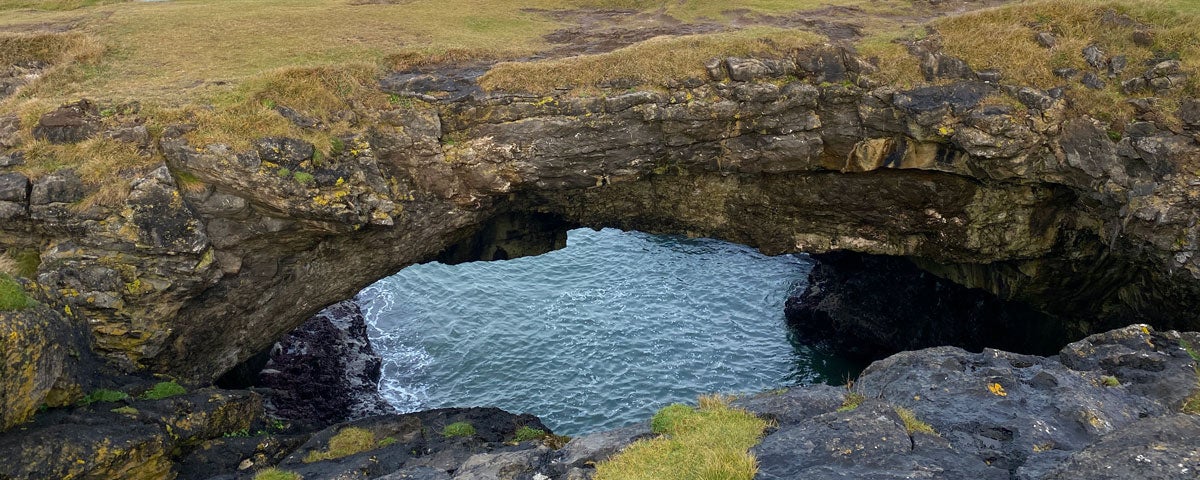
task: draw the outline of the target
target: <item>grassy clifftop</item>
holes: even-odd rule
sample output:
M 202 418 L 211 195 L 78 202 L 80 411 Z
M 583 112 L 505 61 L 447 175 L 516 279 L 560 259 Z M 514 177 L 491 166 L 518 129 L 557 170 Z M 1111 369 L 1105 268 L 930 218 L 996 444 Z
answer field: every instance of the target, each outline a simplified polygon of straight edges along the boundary
M 57 145 L 34 139 L 31 132 L 39 117 L 64 103 L 90 97 L 112 113 L 137 100 L 137 116 L 153 136 L 165 125 L 184 122 L 197 127 L 188 135 L 195 144 L 221 142 L 244 149 L 253 138 L 282 135 L 304 138 L 322 149 L 332 148 L 331 139 L 349 129 L 345 111 L 387 107 L 397 101 L 375 88 L 384 72 L 434 64 L 474 62 L 489 71 L 479 80 L 484 89 L 552 94 L 563 89 L 590 91 L 614 83 L 654 88 L 678 79 L 704 76 L 704 62 L 712 57 L 781 54 L 813 44 L 837 43 L 854 48 L 881 68 L 874 81 L 903 87 L 943 80 L 924 78 L 914 47 L 931 47 L 966 61 L 974 70 L 998 69 L 1003 83 L 1047 88 L 1068 85 L 1073 108 L 1111 123 L 1118 134 L 1134 108 L 1122 83 L 1143 75 L 1156 61 L 1179 60 L 1187 84 L 1154 94 L 1170 113 L 1181 98 L 1200 93 L 1200 4 L 1192 0 L 1040 0 L 1015 3 L 998 0 L 706 0 L 502 0 L 480 1 L 408 0 L 183 0 L 149 1 L 93 0 L 0 0 L 0 80 L 19 79 L 15 93 L 0 99 L 0 115 L 15 114 L 21 119 L 18 143 L 27 160 L 20 170 L 33 178 L 65 167 L 77 168 L 92 183 L 155 164 L 144 149 L 101 137 L 79 144 Z M 297 108 L 323 125 L 319 133 L 298 127 L 275 111 L 281 105 Z M 1112 73 L 1088 64 L 1081 51 L 1090 45 L 1100 49 L 1106 63 L 1120 56 L 1126 67 Z M 1094 70 L 1103 76 L 1100 88 L 1084 88 L 1078 76 Z M 1050 34 L 1056 43 L 1048 47 L 1037 42 L 1037 34 Z M 119 201 L 122 193 L 114 189 L 100 203 Z M 1063 78 L 1063 69 L 1075 69 L 1074 77 Z

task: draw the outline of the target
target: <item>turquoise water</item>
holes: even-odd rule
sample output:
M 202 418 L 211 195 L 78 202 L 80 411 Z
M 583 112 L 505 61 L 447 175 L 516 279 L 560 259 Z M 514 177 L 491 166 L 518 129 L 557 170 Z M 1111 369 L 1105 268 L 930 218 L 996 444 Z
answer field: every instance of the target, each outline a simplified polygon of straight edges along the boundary
M 574 435 L 643 421 L 668 403 L 694 401 L 699 394 L 755 392 L 799 383 L 840 382 L 848 373 L 849 366 L 790 341 L 783 317 L 783 304 L 789 292 L 801 287 L 812 266 L 804 256 L 767 257 L 748 247 L 713 240 L 655 236 L 636 232 L 571 230 L 566 248 L 535 257 L 449 266 L 435 263 L 412 266 L 365 289 L 360 295 L 375 348 L 384 359 L 381 391 L 401 412 L 452 406 L 490 406 L 537 415 L 557 433 Z

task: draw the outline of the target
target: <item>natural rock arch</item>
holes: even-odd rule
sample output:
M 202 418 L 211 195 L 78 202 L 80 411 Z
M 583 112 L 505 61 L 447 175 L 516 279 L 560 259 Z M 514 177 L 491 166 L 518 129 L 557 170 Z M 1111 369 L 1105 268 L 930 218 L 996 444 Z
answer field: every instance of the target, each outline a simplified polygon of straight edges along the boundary
M 39 179 L 11 203 L 21 208 L 7 217 L 2 241 L 41 249 L 40 284 L 89 322 L 93 348 L 118 369 L 132 371 L 146 368 L 203 384 L 270 345 L 274 339 L 325 306 L 411 264 L 438 258 L 462 260 L 537 253 L 561 245 L 565 229 L 578 225 L 717 237 L 776 253 L 841 249 L 913 257 L 928 269 L 966 285 L 981 287 L 1059 315 L 1080 333 L 1137 319 L 1166 327 L 1196 327 L 1188 314 L 1200 296 L 1200 273 L 1191 185 L 1173 169 L 1200 151 L 1190 134 L 1166 132 L 1145 121 L 1116 141 L 1087 117 L 1071 118 L 1066 100 L 1034 89 L 969 81 L 904 91 L 872 85 L 858 75 L 870 66 L 842 50 L 812 50 L 786 60 L 726 59 L 709 78 L 664 91 L 633 91 L 592 97 L 470 93 L 439 101 L 435 91 L 413 91 L 402 73 L 385 80 L 382 89 L 419 100 L 359 113 L 358 131 L 338 137 L 345 147 L 316 163 L 312 144 L 289 138 L 260 138 L 250 150 L 189 143 L 184 128 L 166 131 L 159 142 L 169 164 L 135 183 L 124 209 L 72 212 L 69 172 Z M 1018 99 L 1024 108 L 996 105 L 997 95 Z

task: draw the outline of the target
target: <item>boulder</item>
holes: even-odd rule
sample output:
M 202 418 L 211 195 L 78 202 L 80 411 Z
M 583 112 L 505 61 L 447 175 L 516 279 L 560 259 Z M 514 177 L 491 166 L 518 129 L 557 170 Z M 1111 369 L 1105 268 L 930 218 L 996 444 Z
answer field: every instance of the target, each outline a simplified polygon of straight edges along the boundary
M 276 416 L 319 428 L 372 415 L 394 413 L 394 409 L 380 395 L 377 388 L 381 373 L 382 361 L 372 348 L 363 314 L 357 302 L 351 299 L 329 306 L 284 337 L 271 349 L 270 358 L 258 379 L 258 384 L 272 390 L 267 399 L 268 408 Z
M 91 102 L 85 99 L 75 103 L 64 105 L 42 116 L 32 131 L 35 138 L 57 144 L 74 143 L 90 138 L 98 133 L 101 128 L 101 117 L 97 107 Z

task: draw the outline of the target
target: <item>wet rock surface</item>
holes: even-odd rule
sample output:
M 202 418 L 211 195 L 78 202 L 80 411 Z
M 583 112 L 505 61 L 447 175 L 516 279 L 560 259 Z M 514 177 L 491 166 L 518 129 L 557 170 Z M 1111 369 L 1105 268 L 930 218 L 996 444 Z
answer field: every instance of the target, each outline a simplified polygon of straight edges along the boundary
M 364 317 L 357 303 L 352 298 L 328 307 L 285 336 L 271 348 L 268 361 L 258 376 L 257 385 L 271 390 L 266 398 L 267 410 L 274 416 L 308 427 L 322 428 L 329 425 L 373 415 L 393 413 L 394 409 L 383 399 L 378 390 L 382 361 L 371 346 Z

